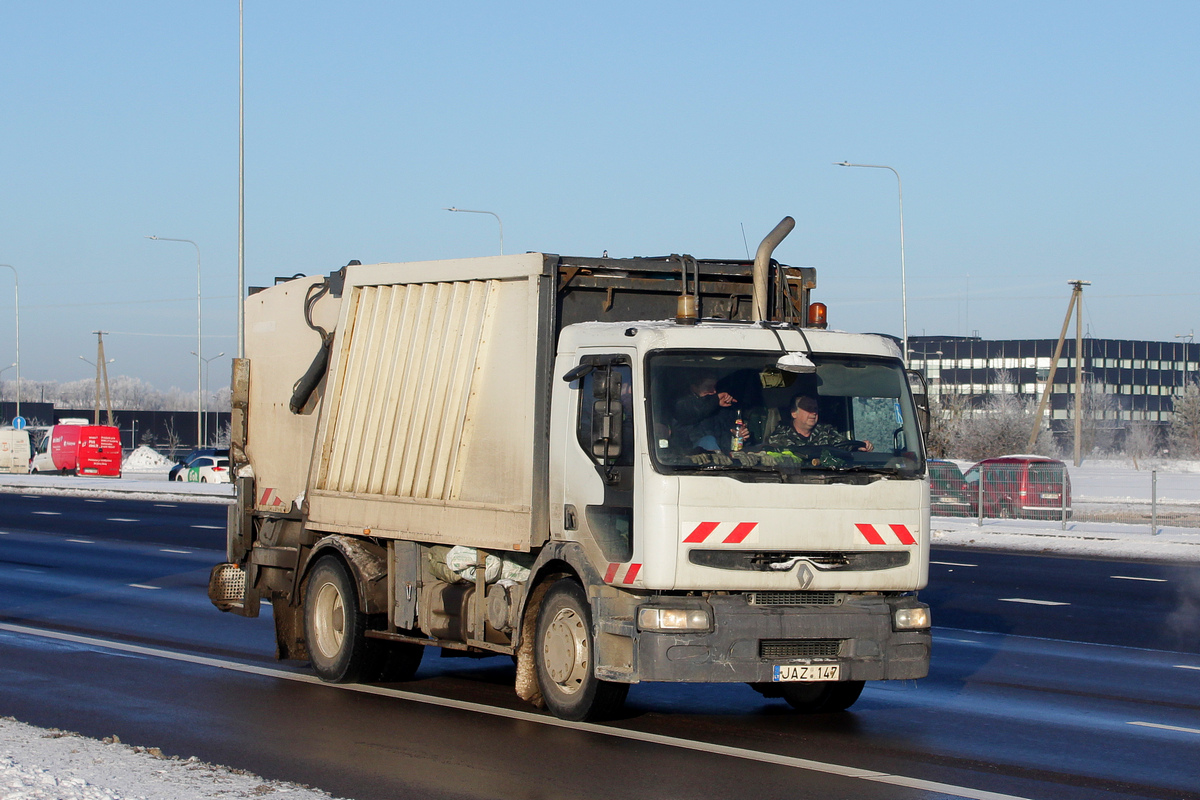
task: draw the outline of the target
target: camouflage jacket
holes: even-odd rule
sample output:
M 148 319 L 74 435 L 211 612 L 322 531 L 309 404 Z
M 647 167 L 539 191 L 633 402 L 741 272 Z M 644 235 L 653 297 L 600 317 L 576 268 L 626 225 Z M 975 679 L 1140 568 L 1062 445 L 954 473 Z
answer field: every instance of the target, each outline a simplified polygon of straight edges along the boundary
M 798 433 L 791 422 L 781 422 L 767 438 L 762 449 L 771 452 L 795 451 L 799 448 L 807 446 L 821 446 L 845 449 L 850 441 L 836 431 L 832 426 L 825 424 L 818 424 L 807 438 Z

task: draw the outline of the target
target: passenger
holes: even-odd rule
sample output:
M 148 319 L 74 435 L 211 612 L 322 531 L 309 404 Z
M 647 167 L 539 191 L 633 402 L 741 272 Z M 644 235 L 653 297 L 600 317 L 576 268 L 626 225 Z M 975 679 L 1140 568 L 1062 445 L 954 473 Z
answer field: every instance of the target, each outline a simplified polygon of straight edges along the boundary
M 707 374 L 689 385 L 689 391 L 676 401 L 673 408 L 674 423 L 672 429 L 680 447 L 687 449 L 697 448 L 708 451 L 717 451 L 728 449 L 738 416 L 734 407 L 739 401 L 729 393 L 717 390 L 717 377 Z M 743 424 L 737 431 L 746 440 L 749 436 L 749 431 Z
M 769 451 L 785 451 L 813 445 L 831 447 L 846 450 L 859 450 L 869 452 L 874 449 L 870 441 L 848 440 L 828 424 L 818 425 L 818 403 L 815 397 L 804 395 L 797 395 L 791 403 L 791 420 L 781 422 L 765 441 L 763 449 Z

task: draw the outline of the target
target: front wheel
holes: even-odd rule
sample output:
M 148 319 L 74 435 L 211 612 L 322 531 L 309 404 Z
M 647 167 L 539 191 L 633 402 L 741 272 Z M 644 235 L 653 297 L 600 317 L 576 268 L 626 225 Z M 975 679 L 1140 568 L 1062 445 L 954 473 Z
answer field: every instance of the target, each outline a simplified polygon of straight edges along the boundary
M 332 683 L 354 682 L 359 680 L 370 665 L 370 644 L 365 637 L 366 615 L 360 612 L 356 589 L 353 578 L 342 561 L 334 556 L 325 556 L 320 559 L 308 577 L 304 598 L 304 618 L 306 639 L 312 666 L 321 679 Z
M 610 717 L 621 709 L 629 688 L 628 684 L 603 681 L 595 676 L 595 652 L 590 609 L 583 588 L 575 580 L 565 579 L 557 582 L 549 589 L 539 609 L 537 630 L 534 650 L 538 678 L 543 698 L 549 710 L 559 718 L 574 721 L 594 720 Z
M 791 682 L 780 685 L 780 696 L 797 711 L 803 713 L 823 713 L 844 711 L 856 702 L 864 688 L 865 681 L 827 681 L 825 682 Z

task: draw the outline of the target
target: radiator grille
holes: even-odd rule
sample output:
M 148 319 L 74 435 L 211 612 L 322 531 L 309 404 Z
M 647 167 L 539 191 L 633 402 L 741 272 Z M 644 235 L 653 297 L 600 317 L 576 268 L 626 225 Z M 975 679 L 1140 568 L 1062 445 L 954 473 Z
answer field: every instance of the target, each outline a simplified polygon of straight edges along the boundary
M 753 592 L 748 595 L 748 604 L 763 606 L 777 606 L 794 605 L 803 606 L 836 605 L 840 603 L 840 598 L 837 592 L 774 591 L 768 592 Z
M 806 657 L 838 657 L 842 640 L 834 639 L 814 639 L 810 640 L 760 640 L 760 657 L 766 659 Z

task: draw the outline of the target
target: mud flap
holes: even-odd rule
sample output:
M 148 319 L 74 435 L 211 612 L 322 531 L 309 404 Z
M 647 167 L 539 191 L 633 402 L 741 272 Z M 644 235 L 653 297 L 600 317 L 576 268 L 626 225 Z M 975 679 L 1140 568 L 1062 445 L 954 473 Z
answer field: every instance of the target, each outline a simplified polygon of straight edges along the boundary
M 534 651 L 536 638 L 538 616 L 542 600 L 554 581 L 544 581 L 534 588 L 525 606 L 524 616 L 521 628 L 521 638 L 516 654 L 517 658 L 515 688 L 519 698 L 532 704 L 539 709 L 545 707 L 538 678 Z
M 291 605 L 286 599 L 273 599 L 272 604 L 276 638 L 276 659 L 281 660 L 308 660 L 309 656 L 304 635 L 303 605 Z

